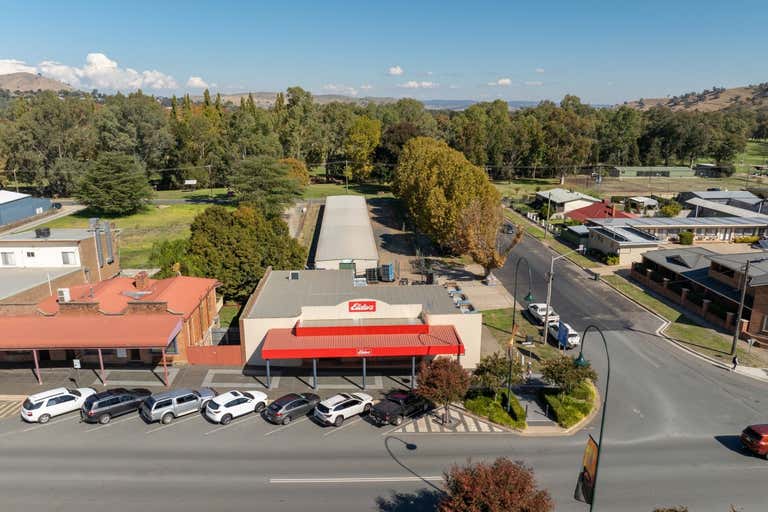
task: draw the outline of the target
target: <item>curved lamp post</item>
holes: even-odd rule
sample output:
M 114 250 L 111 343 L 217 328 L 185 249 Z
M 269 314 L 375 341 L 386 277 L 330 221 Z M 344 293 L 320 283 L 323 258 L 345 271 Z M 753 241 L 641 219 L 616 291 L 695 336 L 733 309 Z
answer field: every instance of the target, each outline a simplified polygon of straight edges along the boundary
M 509 414 L 511 407 L 510 400 L 512 384 L 512 369 L 513 365 L 512 358 L 512 350 L 515 341 L 516 313 L 516 306 L 513 304 L 512 332 L 512 336 L 508 345 L 507 353 L 509 364 L 507 388 L 508 393 L 507 398 L 507 411 Z M 534 298 L 531 291 L 532 277 L 531 267 L 527 259 L 522 255 L 516 262 L 514 277 L 513 294 L 513 299 L 517 302 L 517 279 L 521 261 L 525 261 L 528 274 L 528 292 L 524 298 L 527 303 L 533 302 Z
M 590 330 L 595 330 L 600 334 L 605 349 L 607 364 L 606 381 L 603 402 L 603 408 L 601 418 L 600 431 L 598 443 L 594 477 L 592 499 L 590 505 L 590 512 L 593 510 L 596 494 L 598 473 L 603 441 L 604 428 L 607 406 L 609 382 L 610 380 L 610 358 L 606 339 L 601 329 L 594 325 L 589 325 L 582 334 L 580 351 L 578 357 L 574 360 L 574 364 L 579 367 L 585 367 L 590 365 L 589 361 L 583 357 L 583 351 L 587 335 Z

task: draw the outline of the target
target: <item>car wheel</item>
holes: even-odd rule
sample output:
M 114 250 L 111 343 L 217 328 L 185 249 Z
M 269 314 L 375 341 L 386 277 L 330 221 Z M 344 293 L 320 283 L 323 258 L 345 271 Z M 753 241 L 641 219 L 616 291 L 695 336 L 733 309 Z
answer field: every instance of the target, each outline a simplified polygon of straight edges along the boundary
M 173 420 L 173 414 L 169 412 L 169 413 L 164 414 L 161 419 L 161 422 L 166 425 L 171 423 Z
M 402 416 L 397 416 L 393 421 L 393 425 L 398 426 L 399 426 L 403 423 L 404 419 L 404 417 Z
M 364 414 L 369 414 L 372 408 L 372 405 L 370 404 L 366 404 L 364 407 L 363 415 Z
M 44 424 L 48 422 L 50 420 L 51 416 L 48 414 L 44 414 L 40 416 L 38 420 L 39 423 Z
M 344 417 L 342 415 L 338 415 L 340 416 L 337 416 L 334 422 L 335 427 L 341 427 L 344 421 Z
M 291 416 L 286 416 L 282 421 L 282 425 L 288 425 L 292 420 Z
M 263 412 L 266 407 L 265 403 L 263 402 L 259 402 L 255 407 L 255 409 L 254 409 L 256 413 L 260 413 Z
M 108 424 L 111 420 L 111 416 L 108 414 L 104 414 L 99 417 L 98 422 L 103 425 Z
M 220 423 L 223 425 L 227 425 L 231 422 L 233 418 L 231 414 L 225 414 L 221 419 Z

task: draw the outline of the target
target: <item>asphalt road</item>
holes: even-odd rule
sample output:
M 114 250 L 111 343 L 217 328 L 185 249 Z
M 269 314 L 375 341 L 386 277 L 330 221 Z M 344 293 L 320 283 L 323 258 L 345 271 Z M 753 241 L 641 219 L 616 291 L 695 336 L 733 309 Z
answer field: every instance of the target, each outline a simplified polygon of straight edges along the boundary
M 27 425 L 14 418 L 0 420 L 0 511 L 78 511 L 90 506 L 117 512 L 140 510 L 197 511 L 259 510 L 410 511 L 430 510 L 442 472 L 453 463 L 507 456 L 533 466 L 540 484 L 553 494 L 559 511 L 584 511 L 587 507 L 572 498 L 587 433 L 597 438 L 597 421 L 576 435 L 560 438 L 526 438 L 511 434 L 391 434 L 364 421 L 350 421 L 341 429 L 323 428 L 306 419 L 280 428 L 252 415 L 222 428 L 194 415 L 167 426 L 148 425 L 132 414 L 105 426 L 84 425 L 74 416 L 57 419 L 44 426 Z M 684 354 L 653 334 L 660 322 L 562 259 L 557 264 L 553 303 L 565 320 L 579 329 L 592 322 L 606 329 L 613 370 L 596 511 L 649 511 L 660 505 L 688 505 L 691 511 L 728 511 L 731 503 L 746 511 L 765 511 L 768 462 L 740 453 L 736 437 L 745 424 L 768 420 L 764 399 L 768 386 L 712 367 Z M 527 254 L 535 274 L 534 294 L 544 298 L 543 273 L 549 266 L 549 250 L 526 238 L 515 251 Z M 601 376 L 605 374 L 605 358 L 598 340 L 589 335 L 586 352 Z M 515 256 L 496 274 L 510 290 Z

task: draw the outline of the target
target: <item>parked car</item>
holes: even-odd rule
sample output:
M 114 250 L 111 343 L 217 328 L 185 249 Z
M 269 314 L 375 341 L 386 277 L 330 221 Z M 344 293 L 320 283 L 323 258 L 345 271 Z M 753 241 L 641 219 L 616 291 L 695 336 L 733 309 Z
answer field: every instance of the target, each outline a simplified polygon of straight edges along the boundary
M 218 395 L 208 401 L 204 410 L 206 417 L 212 421 L 226 425 L 230 423 L 234 418 L 254 412 L 259 413 L 265 409 L 267 401 L 267 394 L 257 391 L 249 391 L 249 392 L 233 390 L 228 392 Z
M 566 349 L 572 349 L 580 344 L 580 334 L 568 324 L 563 321 L 563 325 L 567 332 L 567 340 L 565 346 Z M 559 333 L 560 321 L 555 322 L 550 322 L 548 328 L 549 334 L 560 346 L 559 337 Z
M 311 393 L 304 393 L 298 394 L 294 393 L 290 393 L 279 398 L 270 404 L 265 413 L 266 419 L 273 423 L 286 425 L 296 418 L 305 415 L 313 410 L 320 400 L 319 396 Z
M 764 457 L 768 460 L 768 424 L 755 424 L 757 425 L 752 425 L 743 430 L 740 439 L 743 446 L 748 450 L 756 455 Z
M 533 303 L 528 306 L 528 311 L 535 321 L 536 321 L 540 324 L 544 324 L 547 308 L 546 303 Z M 549 310 L 548 322 L 557 322 L 561 319 L 555 311 L 550 305 Z
M 324 424 L 339 427 L 343 424 L 344 420 L 353 416 L 370 413 L 373 403 L 373 399 L 370 395 L 363 393 L 340 393 L 317 404 L 314 410 L 314 417 Z
M 171 423 L 175 418 L 203 410 L 207 406 L 208 402 L 216 396 L 215 390 L 208 388 L 203 388 L 198 391 L 190 389 L 180 389 L 154 394 L 145 400 L 141 405 L 139 410 L 140 414 L 146 421 L 151 422 L 159 421 L 165 424 Z
M 88 423 L 95 423 L 106 424 L 110 422 L 112 418 L 138 410 L 141 404 L 151 393 L 149 390 L 141 388 L 128 389 L 122 388 L 118 388 L 94 394 L 86 398 L 81 409 L 81 419 Z
M 20 413 L 21 417 L 24 421 L 31 422 L 47 423 L 53 417 L 80 409 L 86 399 L 90 396 L 95 394 L 96 390 L 89 388 L 78 388 L 74 389 L 62 387 L 30 395 L 23 403 Z
M 381 425 L 386 424 L 398 425 L 402 424 L 405 418 L 410 417 L 416 414 L 428 411 L 431 407 L 431 403 L 426 399 L 406 390 L 396 390 L 387 394 L 383 400 L 372 407 L 370 414 L 371 419 L 376 423 Z

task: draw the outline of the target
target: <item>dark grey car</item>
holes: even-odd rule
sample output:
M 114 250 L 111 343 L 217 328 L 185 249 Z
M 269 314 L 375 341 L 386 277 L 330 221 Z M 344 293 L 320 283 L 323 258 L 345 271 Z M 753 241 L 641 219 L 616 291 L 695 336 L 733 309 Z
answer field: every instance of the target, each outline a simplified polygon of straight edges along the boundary
M 278 424 L 288 424 L 294 419 L 305 415 L 314 409 L 321 399 L 318 395 L 311 393 L 304 393 L 298 394 L 294 393 L 290 393 L 279 398 L 271 403 L 267 408 L 265 412 L 265 416 L 268 421 Z
M 161 421 L 164 424 L 169 424 L 176 418 L 202 410 L 212 398 L 216 396 L 215 390 L 208 388 L 204 388 L 196 390 L 186 388 L 184 389 L 172 390 L 152 395 L 143 402 L 139 410 L 142 418 L 149 422 Z
M 131 389 L 117 388 L 90 395 L 85 401 L 81 410 L 81 419 L 86 422 L 106 424 L 114 417 L 136 411 L 140 406 L 144 399 L 152 394 L 148 389 L 138 388 Z

